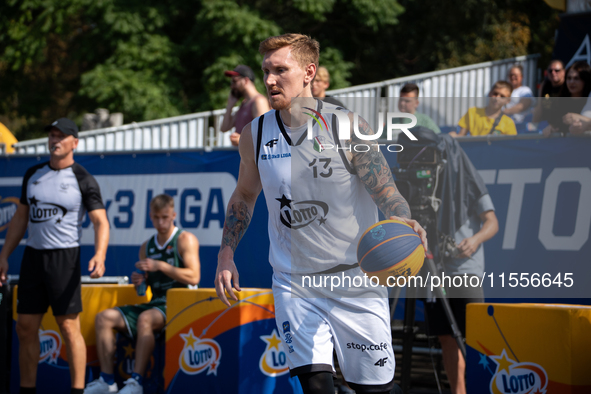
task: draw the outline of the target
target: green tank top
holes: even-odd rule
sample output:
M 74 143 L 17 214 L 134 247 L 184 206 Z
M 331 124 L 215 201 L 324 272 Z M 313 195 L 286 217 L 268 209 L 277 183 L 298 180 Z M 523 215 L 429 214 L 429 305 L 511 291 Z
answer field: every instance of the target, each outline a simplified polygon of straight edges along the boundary
M 157 234 L 150 238 L 146 245 L 146 257 L 165 262 L 173 266 L 183 268 L 184 264 L 182 259 L 178 252 L 177 245 L 178 237 L 184 230 L 177 229 L 173 237 L 160 249 L 156 241 Z M 166 291 L 171 288 L 187 288 L 188 286 L 177 281 L 169 277 L 160 271 L 148 272 L 147 285 L 150 286 L 153 294 L 152 301 L 158 300 L 166 297 Z

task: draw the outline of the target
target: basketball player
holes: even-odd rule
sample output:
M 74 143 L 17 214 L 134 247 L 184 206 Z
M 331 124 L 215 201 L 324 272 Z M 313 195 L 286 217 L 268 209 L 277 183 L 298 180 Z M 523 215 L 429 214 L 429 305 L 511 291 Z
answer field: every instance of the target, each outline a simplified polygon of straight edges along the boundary
M 426 245 L 426 233 L 410 216 L 408 204 L 396 189 L 387 162 L 377 148 L 362 153 L 346 147 L 367 142 L 354 137 L 348 141 L 338 141 L 333 134 L 334 126 L 321 128 L 314 124 L 314 141 L 306 139 L 307 118 L 302 109 L 320 111 L 322 106 L 335 110 L 336 106 L 312 98 L 311 85 L 318 66 L 319 43 L 307 36 L 295 34 L 267 38 L 260 44 L 259 51 L 264 56 L 262 67 L 269 100 L 273 109 L 245 126 L 239 147 L 241 162 L 237 186 L 229 202 L 215 280 L 217 294 L 226 305 L 230 306 L 225 290 L 233 300 L 238 300 L 233 290 L 240 291 L 238 271 L 233 260 L 235 250 L 249 224 L 258 194 L 264 189 L 269 215 L 270 262 L 274 269 L 273 284 L 277 324 L 283 337 L 291 376 L 298 376 L 305 393 L 334 394 L 333 348 L 336 352 L 344 378 L 356 392 L 388 393 L 394 386 L 394 360 L 386 288 L 377 289 L 367 298 L 368 289 L 338 289 L 345 297 L 334 297 L 330 290 L 321 289 L 311 297 L 308 291 L 298 298 L 292 291 L 300 293 L 301 287 L 293 277 L 304 274 L 342 274 L 352 277 L 363 276 L 356 259 L 356 244 L 364 230 L 378 220 L 376 204 L 387 217 L 394 217 L 411 225 Z M 359 130 L 366 134 L 374 134 L 366 122 L 360 119 Z M 348 149 L 321 149 L 332 144 Z M 350 120 L 354 115 L 343 109 Z

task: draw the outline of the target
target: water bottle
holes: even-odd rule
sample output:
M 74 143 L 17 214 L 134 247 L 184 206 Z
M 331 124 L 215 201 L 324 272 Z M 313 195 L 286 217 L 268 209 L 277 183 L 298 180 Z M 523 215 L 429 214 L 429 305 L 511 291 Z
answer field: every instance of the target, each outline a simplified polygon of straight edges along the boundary
M 136 287 L 137 295 L 140 296 L 144 296 L 146 293 L 146 279 L 145 276 L 143 282 Z M 141 270 L 137 269 L 136 268 L 136 272 L 143 275 L 145 274 L 145 272 Z

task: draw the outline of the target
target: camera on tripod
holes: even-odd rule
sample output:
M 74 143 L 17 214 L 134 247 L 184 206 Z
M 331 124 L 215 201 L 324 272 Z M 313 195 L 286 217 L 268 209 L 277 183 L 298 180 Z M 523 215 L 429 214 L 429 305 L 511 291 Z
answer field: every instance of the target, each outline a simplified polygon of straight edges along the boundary
M 397 162 L 399 166 L 391 168 L 398 190 L 408 203 L 412 213 L 412 217 L 416 220 L 434 236 L 436 229 L 437 212 L 441 203 L 441 185 L 440 178 L 444 170 L 446 161 L 442 155 L 438 136 L 430 129 L 423 127 L 416 127 L 411 129 L 412 134 L 416 137 L 417 141 L 410 140 L 404 133 L 399 134 L 398 142 L 404 149 L 397 153 Z M 438 240 L 439 250 L 445 257 L 456 257 L 459 253 L 453 236 L 439 234 Z
M 412 141 L 403 133 L 399 134 L 398 143 L 403 146 L 403 150 L 397 153 L 397 161 L 400 167 L 392 167 L 392 172 L 396 179 L 395 183 L 399 191 L 408 203 L 415 219 L 424 225 L 428 224 L 435 219 L 434 214 L 437 210 L 440 202 L 437 193 L 439 175 L 443 169 L 444 161 L 438 148 L 438 137 L 432 130 L 422 127 L 416 127 L 411 129 L 412 134 L 416 137 L 418 141 Z

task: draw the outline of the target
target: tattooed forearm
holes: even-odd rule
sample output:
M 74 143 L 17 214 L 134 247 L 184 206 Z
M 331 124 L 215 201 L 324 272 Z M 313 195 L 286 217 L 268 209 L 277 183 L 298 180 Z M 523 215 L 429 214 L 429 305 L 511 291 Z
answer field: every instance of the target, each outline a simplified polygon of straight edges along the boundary
M 388 164 L 380 150 L 378 145 L 372 145 L 372 141 L 363 141 L 353 136 L 352 142 L 354 154 L 353 152 L 352 162 L 357 173 L 364 184 L 367 190 L 378 207 L 387 218 L 391 216 L 398 216 L 404 218 L 411 218 L 410 209 L 407 202 L 398 191 L 392 177 Z M 369 135 L 373 133 L 368 124 L 361 117 L 359 120 L 359 132 Z M 370 147 L 369 151 L 365 148 L 359 149 L 353 147 L 358 144 L 363 144 Z
M 251 219 L 251 215 L 245 202 L 243 201 L 239 201 L 228 207 L 228 209 L 224 227 L 221 248 L 222 251 L 226 246 L 230 246 L 233 252 L 235 251 L 238 244 L 248 227 Z

